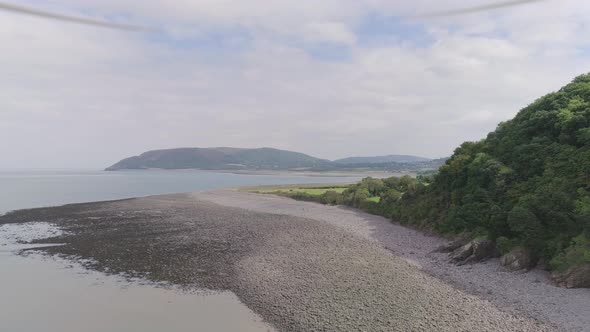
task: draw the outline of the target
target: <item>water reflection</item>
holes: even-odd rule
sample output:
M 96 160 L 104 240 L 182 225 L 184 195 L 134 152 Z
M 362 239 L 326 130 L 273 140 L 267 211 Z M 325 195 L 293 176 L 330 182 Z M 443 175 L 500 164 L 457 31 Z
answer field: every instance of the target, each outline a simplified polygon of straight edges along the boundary
M 148 284 L 130 283 L 120 278 L 86 270 L 79 265 L 60 258 L 48 257 L 32 252 L 16 256 L 15 251 L 32 246 L 17 243 L 41 237 L 45 231 L 55 235 L 60 230 L 49 224 L 39 223 L 29 223 L 21 225 L 0 225 L 0 303 L 0 332 L 41 331 L 49 332 L 90 331 L 126 331 L 158 332 L 163 331 L 266 331 L 273 330 L 236 298 L 232 293 L 199 294 L 184 292 L 174 288 L 155 287 Z

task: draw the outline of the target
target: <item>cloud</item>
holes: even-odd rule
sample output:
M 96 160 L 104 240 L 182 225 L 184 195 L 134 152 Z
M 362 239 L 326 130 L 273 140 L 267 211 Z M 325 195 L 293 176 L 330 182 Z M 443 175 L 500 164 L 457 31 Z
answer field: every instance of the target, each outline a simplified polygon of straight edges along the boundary
M 306 25 L 304 29 L 304 39 L 309 41 L 324 42 L 339 43 L 351 45 L 356 42 L 356 36 L 345 24 L 334 22 L 314 22 Z
M 117 21 L 160 27 L 167 32 L 156 34 L 132 34 L 0 13 L 0 40 L 5 46 L 0 56 L 3 79 L 0 83 L 0 142 L 0 155 L 7 156 L 0 167 L 103 167 L 123 157 L 150 149 L 183 146 L 271 146 L 292 149 L 327 158 L 361 155 L 409 153 L 435 157 L 448 155 L 462 141 L 479 139 L 539 96 L 556 89 L 590 68 L 588 52 L 590 34 L 584 20 L 590 12 L 590 5 L 582 1 L 544 2 L 487 13 L 422 22 L 400 23 L 399 15 L 442 9 L 440 2 L 421 0 L 394 6 L 391 1 L 181 1 L 172 6 L 166 1 L 138 1 L 90 0 L 84 2 L 61 0 L 42 8 L 101 19 L 115 17 Z M 377 43 L 366 43 L 368 36 L 360 27 L 378 17 L 382 20 L 372 33 L 386 36 Z M 337 45 L 348 56 L 337 59 L 324 55 L 322 46 Z M 476 2 L 455 0 L 447 6 L 459 7 Z

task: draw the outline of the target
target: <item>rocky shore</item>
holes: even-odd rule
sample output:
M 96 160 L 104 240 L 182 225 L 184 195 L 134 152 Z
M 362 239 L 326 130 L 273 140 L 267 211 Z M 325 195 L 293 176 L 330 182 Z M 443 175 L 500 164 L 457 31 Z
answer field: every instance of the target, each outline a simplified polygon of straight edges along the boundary
M 358 210 L 340 206 L 327 206 L 314 203 L 303 202 L 277 196 L 252 194 L 234 191 L 224 190 L 198 194 L 199 199 L 206 199 L 225 206 L 238 207 L 263 212 L 279 211 L 285 214 L 320 220 L 331 224 L 376 243 L 428 274 L 442 280 L 455 287 L 492 303 L 497 307 L 518 316 L 524 315 L 557 327 L 561 330 L 581 332 L 590 330 L 590 316 L 586 313 L 590 305 L 590 289 L 569 289 L 558 287 L 552 284 L 548 272 L 537 269 L 527 272 L 511 272 L 507 267 L 502 267 L 498 258 L 475 264 L 456 265 L 451 262 L 448 254 L 437 250 L 447 244 L 447 241 L 438 237 L 398 225 L 385 218 L 368 214 Z
M 549 285 L 530 281 L 530 276 L 516 276 L 498 272 L 493 262 L 457 267 L 449 264 L 431 250 L 441 244 L 441 240 L 393 224 L 383 219 L 348 209 L 293 201 L 285 198 L 228 191 L 216 191 L 207 193 L 166 195 L 110 202 L 79 204 L 60 207 L 17 211 L 0 217 L 0 223 L 43 221 L 59 226 L 65 234 L 39 242 L 67 243 L 62 246 L 43 249 L 48 253 L 65 256 L 84 262 L 88 268 L 104 272 L 145 278 L 152 281 L 170 283 L 189 288 L 232 291 L 247 305 L 280 331 L 554 331 L 559 330 L 584 331 L 586 315 L 574 316 L 587 310 L 590 294 L 579 292 L 568 294 L 568 299 L 558 298 L 567 290 L 555 288 L 559 293 L 546 293 L 545 300 L 554 302 L 554 311 L 567 311 L 559 317 L 577 320 L 569 325 L 535 307 L 537 288 L 551 290 Z M 507 304 L 518 297 L 522 302 Z M 511 284 L 520 278 L 523 282 Z

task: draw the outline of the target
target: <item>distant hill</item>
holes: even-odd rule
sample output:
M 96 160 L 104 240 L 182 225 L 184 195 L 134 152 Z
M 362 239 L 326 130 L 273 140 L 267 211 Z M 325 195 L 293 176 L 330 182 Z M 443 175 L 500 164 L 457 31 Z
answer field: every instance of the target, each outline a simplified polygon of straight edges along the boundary
M 344 164 L 373 164 L 392 163 L 390 162 L 399 163 L 409 163 L 429 161 L 431 159 L 422 157 L 410 155 L 387 155 L 385 156 L 357 157 L 350 157 L 336 160 L 333 162 Z
M 308 170 L 312 171 L 373 170 L 397 172 L 401 171 L 418 172 L 435 170 L 445 163 L 446 159 L 431 159 L 408 155 L 395 155 L 375 157 L 354 157 L 331 161 L 310 156 L 302 153 L 271 148 L 256 148 L 252 149 L 223 147 L 215 147 L 213 148 L 179 148 L 147 151 L 138 156 L 126 158 L 107 168 L 107 171 L 127 169 L 193 169 L 216 170 Z
M 221 147 L 217 148 L 181 148 L 149 151 L 137 156 L 124 159 L 109 167 L 105 170 L 136 169 L 148 169 L 152 168 L 167 169 L 206 169 L 210 170 L 253 169 L 276 169 L 280 170 L 291 169 L 302 169 L 327 167 L 332 163 L 327 160 L 317 158 L 301 153 L 271 148 L 263 148 L 247 149 Z

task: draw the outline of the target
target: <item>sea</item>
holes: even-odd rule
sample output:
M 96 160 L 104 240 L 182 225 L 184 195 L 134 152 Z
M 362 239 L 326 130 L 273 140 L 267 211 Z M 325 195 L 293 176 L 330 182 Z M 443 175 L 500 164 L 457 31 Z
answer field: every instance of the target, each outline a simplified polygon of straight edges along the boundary
M 65 204 L 110 200 L 163 194 L 204 191 L 213 189 L 238 187 L 243 186 L 322 183 L 339 183 L 357 181 L 358 177 L 313 176 L 293 175 L 257 175 L 224 173 L 194 170 L 141 170 L 111 171 L 89 170 L 61 170 L 0 170 L 0 214 L 20 209 L 64 205 Z
M 0 332 L 28 332 L 33 331 L 56 332 L 128 332 L 132 331 L 153 332 L 168 331 L 172 332 L 195 331 L 220 332 L 238 331 L 251 332 L 275 331 L 273 327 L 242 303 L 235 294 L 228 292 L 188 291 L 177 288 L 173 285 L 155 285 L 144 280 L 134 280 L 87 270 L 79 263 L 60 257 L 50 257 L 31 250 L 38 245 L 25 244 L 29 241 L 58 235 L 63 231 L 53 224 L 33 222 L 0 225 Z M 262 185 L 351 182 L 359 179 L 352 177 L 315 177 L 287 175 L 248 175 L 185 170 L 181 171 L 119 171 L 109 172 L 93 170 L 20 170 L 16 171 L 0 171 L 0 214 L 19 209 L 52 206 L 74 203 L 108 200 L 172 193 L 202 191 L 221 188 Z

